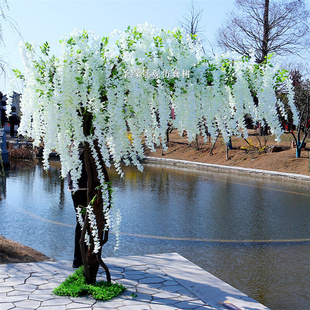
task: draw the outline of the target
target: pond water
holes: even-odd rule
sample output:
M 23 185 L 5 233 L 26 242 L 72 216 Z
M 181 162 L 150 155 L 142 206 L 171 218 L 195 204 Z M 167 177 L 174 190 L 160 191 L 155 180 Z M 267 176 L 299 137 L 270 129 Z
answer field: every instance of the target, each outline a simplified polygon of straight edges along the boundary
M 110 173 L 115 190 L 115 198 L 114 205 L 122 212 L 121 241 L 119 250 L 114 254 L 114 235 L 110 233 L 110 242 L 104 247 L 103 256 L 140 255 L 173 252 L 178 253 L 272 309 L 310 309 L 309 287 L 310 253 L 310 198 L 309 185 L 303 183 L 244 177 L 233 175 L 164 167 L 157 165 L 146 165 L 142 174 L 133 168 L 124 167 L 125 177 L 121 180 L 112 169 Z M 0 177 L 0 234 L 34 248 L 56 259 L 72 260 L 75 219 L 75 215 L 70 194 L 67 190 L 66 181 L 60 179 L 60 161 L 51 161 L 51 167 L 47 173 L 43 171 L 41 163 L 25 166 L 25 162 L 13 163 L 5 177 Z

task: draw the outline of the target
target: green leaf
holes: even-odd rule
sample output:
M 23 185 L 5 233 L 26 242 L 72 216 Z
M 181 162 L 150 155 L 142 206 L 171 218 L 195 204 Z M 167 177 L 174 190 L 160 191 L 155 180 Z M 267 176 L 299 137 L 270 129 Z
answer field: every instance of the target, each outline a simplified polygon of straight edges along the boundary
M 50 50 L 50 46 L 48 42 L 46 42 L 41 46 L 40 47 L 41 51 L 44 55 L 48 56 Z
M 22 80 L 25 80 L 25 76 L 22 74 L 20 70 L 16 69 L 12 69 L 12 70 L 14 73 L 17 79 L 18 78 Z
M 26 42 L 25 41 L 25 46 L 27 50 L 32 51 L 33 51 L 33 47 L 30 43 Z

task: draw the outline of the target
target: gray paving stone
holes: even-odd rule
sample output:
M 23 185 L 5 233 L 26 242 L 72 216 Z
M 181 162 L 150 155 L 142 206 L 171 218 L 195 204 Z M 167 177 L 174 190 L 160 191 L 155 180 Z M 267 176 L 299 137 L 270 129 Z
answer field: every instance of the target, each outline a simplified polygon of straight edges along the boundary
M 178 282 L 171 279 L 164 281 L 163 284 L 165 286 L 176 286 L 180 284 Z
M 137 270 L 125 270 L 123 273 L 126 275 L 136 274 L 143 275 L 145 274 L 145 271 Z
M 45 294 L 40 295 L 34 294 L 30 294 L 29 297 L 29 299 L 40 301 L 46 301 L 54 298 L 54 296 L 50 294 L 44 295 Z
M 153 285 L 151 286 L 144 284 L 139 284 L 137 287 L 137 292 L 141 293 L 145 293 L 152 294 L 160 293 L 162 291 L 159 289 L 154 287 Z
M 0 302 L 0 308 L 1 310 L 5 310 L 14 309 L 15 307 L 16 306 L 12 303 L 4 303 Z
M 194 299 L 195 298 L 194 294 L 192 294 L 189 292 L 187 292 L 186 296 L 185 294 L 183 295 L 181 294 L 178 298 L 179 301 L 189 301 Z
M 44 284 L 46 284 L 51 283 L 49 284 L 54 284 L 56 288 L 58 286 L 63 282 L 64 282 L 66 278 L 53 278 L 55 279 L 51 279 L 47 281 L 48 282 Z
M 175 291 L 181 295 L 187 296 L 191 298 L 194 298 L 198 297 L 194 294 L 188 291 L 186 288 L 183 287 L 179 289 L 180 290 Z
M 138 291 L 132 299 L 133 300 L 141 302 L 150 302 L 152 299 L 152 295 L 144 293 L 140 293 Z
M 163 286 L 163 289 L 170 292 L 178 292 L 183 290 L 184 291 L 183 293 L 187 294 L 185 293 L 189 291 L 187 290 L 182 286 L 180 285 L 172 285 L 170 286 Z
M 48 284 L 43 284 L 39 286 L 40 290 L 49 290 L 51 291 L 59 285 L 56 283 L 46 283 Z
M 162 305 L 158 304 L 157 304 L 151 304 L 150 307 L 151 310 L 174 310 L 179 309 L 174 306 L 165 304 Z
M 65 297 L 58 298 L 54 297 L 53 299 L 45 300 L 47 301 L 42 301 L 42 307 L 47 306 L 51 306 L 49 307 L 56 306 L 63 306 L 71 304 L 72 302 L 69 298 Z
M 151 284 L 155 283 L 154 284 L 158 283 L 162 283 L 165 281 L 162 278 L 158 277 L 149 277 L 139 280 L 139 283 L 147 284 Z
M 126 287 L 135 287 L 137 284 L 138 283 L 134 280 L 123 278 L 125 279 L 120 279 L 119 278 L 118 283 L 121 284 Z
M 111 302 L 124 304 L 125 301 L 129 299 L 127 298 L 125 298 L 121 295 L 119 295 L 117 296 L 112 299 L 108 301 L 104 301 L 98 300 L 97 303 L 103 303 L 107 304 Z
M 14 290 L 8 293 L 6 293 L 6 296 L 21 296 L 21 295 L 26 297 L 27 295 L 27 298 L 30 294 L 26 292 L 22 291 L 18 291 Z
M 140 280 L 145 278 L 145 275 L 141 274 L 126 274 L 125 278 L 127 279 L 134 280 Z
M 162 283 L 152 283 L 149 285 L 153 288 L 162 289 L 163 285 Z
M 3 286 L 5 287 L 0 287 L 0 293 L 6 293 L 10 292 L 14 290 L 14 288 L 10 286 Z
M 95 305 L 96 301 L 93 297 L 88 297 L 84 296 L 82 297 L 67 297 L 74 303 L 80 303 L 85 304 L 89 306 Z
M 38 309 L 43 310 L 66 310 L 67 308 L 67 306 L 61 305 L 57 306 L 42 306 Z
M 31 300 L 27 300 L 29 299 L 25 300 L 14 302 L 14 305 L 17 307 L 29 309 L 37 309 L 40 305 L 41 304 L 39 301 Z
M 174 305 L 178 303 L 180 301 L 177 299 L 173 299 L 157 298 L 153 298 L 152 303 L 153 304 L 161 304 Z
M 34 310 L 34 309 L 22 307 L 15 307 L 14 310 Z
M 14 279 L 10 278 L 6 280 L 5 281 L 0 283 L 0 287 L 7 286 L 12 286 L 17 285 L 21 284 L 20 285 L 25 283 L 25 276 L 24 278 L 20 278 Z
M 103 309 L 107 308 L 112 309 L 117 309 L 119 307 L 123 306 L 123 301 L 115 301 L 111 300 L 111 301 L 104 302 L 102 301 L 98 301 L 95 305 L 94 303 L 93 309 Z
M 171 298 L 176 299 L 180 296 L 181 296 L 180 294 L 172 292 L 164 291 L 162 291 L 158 293 L 153 295 L 154 298 L 160 298 L 169 299 Z
M 90 309 L 91 306 L 88 304 L 75 302 L 66 306 L 66 309 L 72 309 L 70 310 L 77 309 Z
M 141 305 L 137 304 L 135 305 L 126 305 L 122 307 L 119 307 L 118 310 L 150 310 L 150 307 L 147 305 Z
M 110 272 L 113 272 L 118 273 L 116 272 L 123 273 L 125 270 L 125 268 L 116 266 L 109 266 L 108 265 Z
M 120 278 L 124 278 L 124 275 L 120 273 L 115 273 L 111 272 L 110 274 L 112 279 L 116 281 L 116 280 Z
M 195 308 L 203 306 L 205 304 L 201 301 L 197 300 L 193 301 L 184 301 L 176 303 L 175 306 L 181 309 L 195 309 Z
M 137 262 L 137 265 L 130 266 L 126 266 L 126 270 L 129 270 L 127 269 L 131 268 L 135 270 L 139 270 L 144 271 L 150 268 L 153 268 L 157 266 L 152 265 L 152 266 L 145 264 L 141 264 L 140 266 Z
M 30 293 L 34 292 L 37 288 L 38 287 L 37 285 L 29 284 L 17 284 L 19 285 L 14 285 L 14 290 L 19 291 L 26 292 L 30 294 Z
M 47 279 L 39 277 L 32 277 L 28 279 L 27 278 L 26 284 L 40 285 L 49 283 L 49 281 Z
M 159 268 L 155 268 L 155 269 L 153 268 L 149 268 L 151 269 L 146 269 L 145 272 L 149 274 L 154 274 L 159 275 L 166 276 L 165 272 L 164 272 Z
M 41 290 L 40 285 L 35 291 L 30 294 L 33 295 L 52 295 L 52 291 L 49 289 L 42 289 Z
M 17 295 L 13 296 L 6 296 L 2 298 L 1 297 L 1 302 L 9 303 L 13 303 L 18 301 L 22 301 L 23 300 L 28 299 L 28 295 Z M 1 305 L 0 308 L 1 310 Z

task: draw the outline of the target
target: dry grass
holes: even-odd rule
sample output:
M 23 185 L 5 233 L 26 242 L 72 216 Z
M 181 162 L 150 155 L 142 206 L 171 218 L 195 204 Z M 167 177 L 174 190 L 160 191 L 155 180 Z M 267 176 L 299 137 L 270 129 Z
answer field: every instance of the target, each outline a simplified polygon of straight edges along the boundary
M 16 147 L 10 145 L 8 149 L 10 158 L 19 159 L 27 159 L 31 160 L 35 159 L 36 155 L 36 151 L 33 149 L 32 145 L 24 145 Z

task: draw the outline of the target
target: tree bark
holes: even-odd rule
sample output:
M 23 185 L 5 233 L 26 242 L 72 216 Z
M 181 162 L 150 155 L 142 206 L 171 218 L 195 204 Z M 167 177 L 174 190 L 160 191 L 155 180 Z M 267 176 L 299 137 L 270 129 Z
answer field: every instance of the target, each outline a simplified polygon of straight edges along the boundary
M 265 0 L 264 13 L 263 27 L 264 29 L 262 45 L 262 53 L 261 58 L 259 61 L 259 63 L 263 62 L 266 58 L 268 54 L 268 50 L 269 34 L 270 30 L 269 19 L 269 0 Z
M 95 214 L 96 222 L 101 246 L 108 240 L 108 232 L 103 233 L 106 222 L 103 211 L 103 202 L 97 168 L 94 158 L 92 155 L 90 146 L 88 142 L 85 142 L 84 149 L 84 157 L 85 167 L 87 174 L 87 206 L 92 202 L 93 213 Z M 91 246 L 87 247 L 87 252 L 82 255 L 85 277 L 88 284 L 92 284 L 96 282 L 96 278 L 99 267 L 100 264 L 106 271 L 108 283 L 111 281 L 109 271 L 101 259 L 101 247 L 98 253 L 93 253 L 94 249 L 94 246 L 92 234 L 92 227 L 88 223 L 88 217 L 86 213 L 83 232 L 81 239 L 81 245 L 83 241 L 86 231 L 90 234 Z M 84 114 L 84 120 L 83 127 L 85 136 L 89 136 L 91 133 L 92 116 L 88 114 Z M 94 142 L 96 152 L 105 176 L 105 181 L 109 183 L 109 178 L 106 167 L 101 157 L 97 141 Z M 84 249 L 81 247 L 82 253 Z

